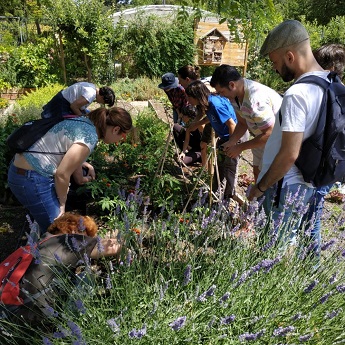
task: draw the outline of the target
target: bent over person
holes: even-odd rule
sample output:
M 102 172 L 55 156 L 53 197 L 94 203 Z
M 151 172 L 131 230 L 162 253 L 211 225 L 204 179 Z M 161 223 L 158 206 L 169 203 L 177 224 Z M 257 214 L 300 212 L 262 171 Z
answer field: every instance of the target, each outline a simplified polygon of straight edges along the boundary
M 233 67 L 225 64 L 216 68 L 214 72 L 210 83 L 216 90 L 218 94 L 229 99 L 235 110 L 238 121 L 234 132 L 228 142 L 224 144 L 224 150 L 228 156 L 233 158 L 239 156 L 244 150 L 251 149 L 253 157 L 253 168 L 254 180 L 257 181 L 260 170 L 263 153 L 265 145 L 273 129 L 275 118 L 279 111 L 282 101 L 282 97 L 274 90 L 264 85 L 252 80 L 242 78 L 239 72 Z M 253 138 L 246 141 L 240 141 L 241 137 L 245 134 L 248 129 Z
M 110 256 L 119 256 L 121 251 L 121 244 L 115 239 L 106 239 L 96 238 L 98 227 L 94 220 L 90 217 L 77 214 L 66 213 L 56 220 L 49 226 L 48 231 L 42 238 L 36 249 L 30 249 L 34 258 L 19 283 L 19 297 L 24 303 L 20 305 L 7 305 L 2 302 L 0 306 L 0 312 L 2 312 L 2 319 L 18 325 L 20 331 L 20 326 L 39 327 L 43 330 L 49 325 L 49 316 L 52 316 L 59 304 L 68 298 L 76 285 L 86 284 L 85 280 L 82 275 L 76 275 L 76 267 L 90 265 L 89 260 Z M 17 339 L 22 338 L 23 342 L 19 340 L 18 344 L 28 344 L 24 338 L 27 328 L 23 328 L 22 335 L 16 334 Z M 0 340 L 2 340 L 3 334 L 0 334 Z M 6 258 L 3 263 L 6 264 Z
M 87 175 L 83 177 L 83 167 L 87 158 L 95 148 L 98 140 L 102 140 L 105 144 L 117 143 L 123 140 L 125 136 L 132 128 L 132 120 L 130 114 L 123 108 L 114 107 L 109 109 L 99 108 L 91 112 L 86 116 L 63 120 L 55 125 L 40 139 L 25 152 L 16 154 L 10 165 L 8 173 L 8 184 L 12 192 L 21 204 L 26 207 L 39 226 L 41 233 L 45 232 L 49 225 L 58 217 L 64 214 L 70 180 L 72 173 L 80 185 L 92 181 L 96 178 L 94 170 L 90 164 L 87 165 L 88 171 Z
M 52 98 L 47 104 L 43 106 L 43 111 L 41 114 L 41 118 L 59 117 L 67 115 L 77 115 L 79 116 L 84 115 L 88 112 L 87 108 L 91 103 L 95 101 L 100 104 L 105 104 L 112 108 L 115 102 L 115 95 L 113 90 L 109 87 L 105 86 L 98 89 L 94 84 L 86 82 L 80 82 L 72 85 L 61 91 Z

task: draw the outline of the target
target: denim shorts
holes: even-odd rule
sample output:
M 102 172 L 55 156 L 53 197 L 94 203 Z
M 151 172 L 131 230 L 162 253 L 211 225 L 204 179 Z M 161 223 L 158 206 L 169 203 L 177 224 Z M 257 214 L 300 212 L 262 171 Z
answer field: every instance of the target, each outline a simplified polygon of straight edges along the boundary
M 11 162 L 8 173 L 8 184 L 12 192 L 19 202 L 26 208 L 27 208 L 31 215 L 39 225 L 41 231 L 41 235 L 46 232 L 48 227 L 59 214 L 60 208 L 59 202 L 55 190 L 54 177 L 45 177 L 33 170 L 26 170 L 15 167 Z

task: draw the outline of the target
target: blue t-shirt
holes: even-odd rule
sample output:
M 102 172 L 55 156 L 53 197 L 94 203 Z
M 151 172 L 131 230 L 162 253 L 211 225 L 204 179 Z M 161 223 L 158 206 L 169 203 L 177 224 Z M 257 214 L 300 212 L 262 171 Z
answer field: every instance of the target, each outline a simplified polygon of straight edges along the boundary
M 208 99 L 209 103 L 209 106 L 206 114 L 213 128 L 216 133 L 221 139 L 225 139 L 229 138 L 229 127 L 224 123 L 230 119 L 237 123 L 236 115 L 233 107 L 227 98 L 216 95 L 210 95 Z

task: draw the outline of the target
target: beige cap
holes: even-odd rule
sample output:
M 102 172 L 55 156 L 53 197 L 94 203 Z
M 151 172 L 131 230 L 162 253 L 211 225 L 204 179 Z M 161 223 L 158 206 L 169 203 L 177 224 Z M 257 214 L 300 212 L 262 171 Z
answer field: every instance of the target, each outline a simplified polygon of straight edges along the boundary
M 260 50 L 260 55 L 265 56 L 274 51 L 281 48 L 296 44 L 309 39 L 309 35 L 307 31 L 303 25 L 299 21 L 295 20 L 286 20 L 280 24 L 270 31 L 265 40 Z

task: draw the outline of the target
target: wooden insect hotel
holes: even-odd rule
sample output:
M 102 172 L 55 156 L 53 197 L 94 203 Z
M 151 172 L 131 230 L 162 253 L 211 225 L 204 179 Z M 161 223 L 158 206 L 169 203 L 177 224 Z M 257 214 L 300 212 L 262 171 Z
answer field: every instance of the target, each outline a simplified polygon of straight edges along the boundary
M 233 66 L 242 68 L 243 72 L 243 76 L 246 72 L 247 66 L 248 44 L 247 42 L 243 40 L 239 43 L 235 42 L 234 38 L 231 34 L 227 22 L 220 24 L 217 18 L 205 17 L 207 18 L 203 19 L 196 23 L 195 30 L 195 35 L 194 42 L 198 48 L 198 52 L 195 63 L 201 66 L 208 66 L 224 64 L 228 64 Z

